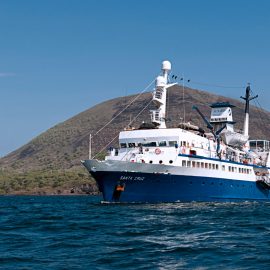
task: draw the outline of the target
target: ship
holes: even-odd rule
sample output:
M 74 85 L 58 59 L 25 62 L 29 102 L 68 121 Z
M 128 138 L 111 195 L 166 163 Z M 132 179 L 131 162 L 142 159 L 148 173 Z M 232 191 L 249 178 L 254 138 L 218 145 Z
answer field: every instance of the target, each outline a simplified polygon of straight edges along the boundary
M 249 105 L 251 100 L 258 96 L 251 96 L 251 89 L 249 84 L 246 88 L 245 96 L 241 97 L 245 102 L 245 115 L 243 121 L 243 131 L 238 131 L 234 128 L 233 111 L 234 106 L 228 102 L 218 102 L 211 104 L 211 115 L 209 120 L 205 117 L 197 106 L 193 106 L 194 112 L 199 114 L 205 125 L 201 127 L 188 122 L 183 122 L 172 128 L 166 128 L 166 102 L 168 89 L 177 83 L 170 83 L 171 62 L 163 61 L 160 75 L 156 78 L 152 101 L 155 105 L 155 110 L 151 110 L 151 124 L 144 123 L 138 128 L 129 128 L 122 130 L 119 134 L 119 147 L 110 148 L 105 160 L 89 159 L 81 162 L 96 181 L 104 202 L 123 203 L 157 203 L 192 202 L 225 202 L 252 201 L 270 201 L 270 181 L 269 177 L 270 163 L 270 141 L 265 139 L 249 140 Z

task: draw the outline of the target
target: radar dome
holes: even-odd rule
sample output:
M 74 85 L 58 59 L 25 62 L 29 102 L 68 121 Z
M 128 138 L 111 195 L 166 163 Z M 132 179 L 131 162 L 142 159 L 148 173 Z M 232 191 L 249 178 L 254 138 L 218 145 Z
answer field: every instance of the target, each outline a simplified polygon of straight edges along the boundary
M 171 63 L 168 61 L 163 61 L 162 64 L 162 70 L 167 70 L 167 71 L 171 70 Z

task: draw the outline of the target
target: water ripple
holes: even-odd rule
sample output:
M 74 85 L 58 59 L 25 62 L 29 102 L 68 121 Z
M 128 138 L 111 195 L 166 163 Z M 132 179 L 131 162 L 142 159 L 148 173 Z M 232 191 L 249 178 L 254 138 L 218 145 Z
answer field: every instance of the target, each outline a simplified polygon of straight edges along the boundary
M 118 269 L 215 269 L 270 269 L 270 204 L 253 202 L 233 203 L 140 204 L 99 204 L 99 197 L 83 196 L 65 197 L 61 196 L 33 197 L 0 197 L 0 269 L 40 269 Z

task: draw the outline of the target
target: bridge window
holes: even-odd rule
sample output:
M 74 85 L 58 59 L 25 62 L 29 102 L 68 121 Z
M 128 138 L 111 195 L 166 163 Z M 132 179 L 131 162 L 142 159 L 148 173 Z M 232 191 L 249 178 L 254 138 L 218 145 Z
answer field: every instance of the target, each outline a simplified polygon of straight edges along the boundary
M 158 143 L 160 147 L 166 147 L 167 146 L 166 141 L 161 141 Z
M 121 143 L 120 146 L 120 148 L 127 148 L 127 144 L 125 143 Z
M 135 143 L 128 143 L 128 147 L 131 148 L 135 148 Z
M 173 147 L 172 146 L 174 147 L 177 143 L 177 141 L 169 141 L 169 146 Z M 185 143 L 185 142 L 184 141 L 184 143 Z
M 147 147 L 156 147 L 157 145 L 157 143 L 155 142 L 145 142 L 147 143 L 142 143 L 142 146 Z

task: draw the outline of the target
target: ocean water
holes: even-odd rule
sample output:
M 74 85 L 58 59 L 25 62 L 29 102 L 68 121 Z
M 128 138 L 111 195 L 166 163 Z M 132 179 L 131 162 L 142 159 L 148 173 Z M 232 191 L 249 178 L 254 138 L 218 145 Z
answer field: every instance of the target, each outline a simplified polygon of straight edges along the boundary
M 247 202 L 243 203 L 220 203 L 150 204 L 127 204 L 123 205 L 115 204 L 99 204 L 101 197 L 87 196 L 46 196 L 42 197 L 34 196 L 1 196 L 0 201 L 0 269 L 33 269 L 37 270 L 48 269 L 219 269 L 270 269 L 270 203 Z

